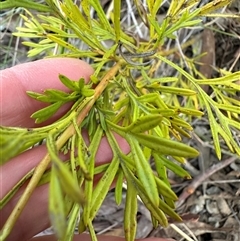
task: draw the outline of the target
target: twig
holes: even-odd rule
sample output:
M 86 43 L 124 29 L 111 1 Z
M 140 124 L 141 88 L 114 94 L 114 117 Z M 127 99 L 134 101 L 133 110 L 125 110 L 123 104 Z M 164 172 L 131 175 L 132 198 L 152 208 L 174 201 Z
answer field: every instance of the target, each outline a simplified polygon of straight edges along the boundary
M 199 186 L 207 179 L 215 173 L 220 170 L 234 162 L 237 158 L 238 157 L 234 156 L 222 161 L 221 161 L 217 164 L 216 164 L 209 168 L 206 172 L 202 173 L 195 177 L 190 185 L 184 189 L 177 202 L 176 205 L 177 208 L 180 207 L 189 196 L 194 193 L 198 186 Z
M 185 233 L 179 228 L 175 225 L 174 224 L 170 224 L 171 229 L 172 228 L 179 234 L 188 241 L 195 241 Z

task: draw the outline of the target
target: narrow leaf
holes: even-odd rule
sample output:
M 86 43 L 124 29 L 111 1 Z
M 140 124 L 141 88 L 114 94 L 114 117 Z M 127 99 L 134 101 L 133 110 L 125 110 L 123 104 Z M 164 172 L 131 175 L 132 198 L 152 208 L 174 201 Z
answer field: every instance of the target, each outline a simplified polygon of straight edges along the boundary
M 56 100 L 59 101 L 66 101 L 66 100 L 69 95 L 69 93 L 66 93 L 66 92 L 54 89 L 48 89 L 44 91 L 44 95 L 45 94 L 50 97 L 52 97 L 56 102 Z
M 86 97 L 90 97 L 94 95 L 95 91 L 94 89 L 86 88 L 82 88 L 81 93 L 82 95 Z
M 56 113 L 58 109 L 62 106 L 63 102 L 62 101 L 58 101 L 44 108 L 37 111 L 31 115 L 31 118 L 37 119 L 35 121 L 36 123 L 40 123 L 48 119 Z
M 159 84 L 161 83 L 154 83 L 150 85 L 145 86 L 149 88 L 154 88 L 154 89 L 159 91 L 161 92 L 173 94 L 177 95 L 186 96 L 190 96 L 198 94 L 196 93 L 198 92 L 189 89 L 179 88 L 167 86 L 163 86 Z
M 123 178 L 124 178 L 122 170 L 120 168 L 119 173 L 117 179 L 116 185 L 115 188 L 115 200 L 118 206 L 119 204 L 120 206 L 122 199 L 122 192 Z
M 112 31 L 112 28 L 108 19 L 107 18 L 107 17 L 100 3 L 100 1 L 92 0 L 90 0 L 90 2 L 93 7 L 96 11 L 98 15 L 100 21 L 102 25 L 102 27 L 110 32 Z
M 160 123 L 162 119 L 162 115 L 156 114 L 151 114 L 153 115 L 149 115 L 143 116 L 135 120 L 132 124 L 125 128 L 127 132 L 138 133 L 147 131 L 155 127 L 160 124 Z
M 125 165 L 124 163 L 121 163 L 121 165 L 125 175 L 128 182 L 132 182 L 137 191 L 138 194 L 145 205 L 151 213 L 158 221 L 163 227 L 166 227 L 168 223 L 167 219 L 163 212 L 153 203 L 147 194 L 145 189 L 140 182 L 134 175 Z
M 121 5 L 121 0 L 114 0 L 114 28 L 116 36 L 116 42 L 119 42 L 120 38 L 120 32 L 121 28 L 120 21 Z
M 199 155 L 198 151 L 193 148 L 186 145 L 185 144 L 174 141 L 164 138 L 156 136 L 142 134 L 138 134 L 132 133 L 131 135 L 135 137 L 140 143 L 148 147 L 153 150 L 162 154 L 169 155 L 184 157 L 195 157 Z
M 87 202 L 84 206 L 83 213 L 83 222 L 86 227 L 88 225 L 91 208 L 92 202 L 91 203 L 93 192 L 93 186 L 94 174 L 94 170 L 95 164 L 96 154 L 102 138 L 103 131 L 99 126 L 93 138 L 89 147 L 90 155 L 90 157 L 87 164 L 88 164 L 89 176 L 89 180 L 86 180 L 85 185 L 85 194 L 88 201 Z
M 96 187 L 93 192 L 91 206 L 91 210 L 89 219 L 92 220 L 95 216 L 101 205 L 106 195 L 107 194 L 117 172 L 119 164 L 118 160 L 115 156 L 112 161 L 108 168 L 102 177 L 99 181 Z
M 83 194 L 83 192 L 74 178 L 70 172 L 57 155 L 56 153 L 56 149 L 54 143 L 54 142 L 51 136 L 47 139 L 47 147 L 50 155 L 52 159 L 53 165 L 55 166 L 56 174 L 58 177 L 60 181 L 62 188 L 67 195 L 74 201 L 80 204 L 86 203 L 85 202 L 85 198 Z
M 50 220 L 56 235 L 57 235 L 58 239 L 62 239 L 65 235 L 66 230 L 67 226 L 67 222 L 65 214 L 64 199 L 60 183 L 59 178 L 56 171 L 56 167 L 54 165 L 52 168 L 51 174 L 51 178 L 49 190 L 49 208 Z
M 183 169 L 183 168 L 172 161 L 171 161 L 166 158 L 162 158 L 164 157 L 161 158 L 163 162 L 167 169 L 171 170 L 172 171 L 177 175 L 183 178 L 190 179 L 191 179 L 191 177 L 187 171 Z
M 59 78 L 60 80 L 65 86 L 71 90 L 76 91 L 74 90 L 78 90 L 78 82 L 70 80 L 69 78 L 63 75 L 59 74 Z
M 133 241 L 135 240 L 137 224 L 136 218 L 137 212 L 137 193 L 135 188 L 131 182 L 128 182 L 127 185 L 127 190 L 125 207 L 124 214 L 124 225 L 125 237 L 126 241 Z
M 148 196 L 151 200 L 154 205 L 158 206 L 159 200 L 158 191 L 153 172 L 148 161 L 149 160 L 146 160 L 142 151 L 139 145 L 136 140 L 131 140 L 129 137 L 128 141 L 130 145 L 133 156 L 135 163 L 138 177 L 146 192 Z
M 160 198 L 159 203 L 159 208 L 166 214 L 172 218 L 177 221 L 182 221 L 181 217 L 171 208 L 163 201 Z
M 67 225 L 67 229 L 63 240 L 66 241 L 71 241 L 73 240 L 74 232 L 75 234 L 76 225 L 78 218 L 80 210 L 80 206 L 79 205 L 75 203 L 72 208 L 70 213 L 69 214 Z
M 160 194 L 164 197 L 170 198 L 171 199 L 175 201 L 178 199 L 176 195 L 166 183 L 157 177 L 155 175 L 155 179 L 157 186 L 159 194 Z

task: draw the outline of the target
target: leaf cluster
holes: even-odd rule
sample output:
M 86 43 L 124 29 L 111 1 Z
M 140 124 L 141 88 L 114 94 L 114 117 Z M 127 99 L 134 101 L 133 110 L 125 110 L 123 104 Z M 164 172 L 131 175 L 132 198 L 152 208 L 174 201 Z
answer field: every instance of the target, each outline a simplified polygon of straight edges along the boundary
M 98 0 L 83 0 L 77 5 L 70 0 L 59 1 L 55 0 L 46 0 L 46 7 L 52 10 L 49 15 L 44 13 L 36 15 L 27 10 L 24 16 L 25 26 L 18 29 L 17 36 L 36 40 L 23 42 L 30 47 L 29 56 L 35 56 L 43 52 L 49 57 L 73 57 L 88 60 L 95 70 L 88 85 L 83 79 L 73 80 L 60 74 L 59 79 L 70 90 L 66 92 L 51 89 L 45 90 L 43 94 L 28 92 L 28 95 L 39 101 L 48 102 L 48 106 L 34 113 L 32 117 L 39 123 L 51 118 L 62 105 L 68 102 L 74 103 L 68 113 L 52 124 L 29 130 L 22 128 L 1 127 L 0 131 L 1 137 L 0 141 L 1 153 L 4 157 L 1 164 L 42 141 L 46 142 L 48 152 L 37 168 L 41 174 L 31 176 L 31 181 L 40 185 L 50 181 L 49 211 L 52 224 L 59 240 L 71 240 L 80 212 L 80 219 L 77 229 L 82 232 L 88 229 L 93 240 L 97 240 L 93 227 L 92 222 L 109 190 L 116 179 L 115 198 L 117 204 L 121 204 L 123 188 L 122 183 L 126 179 L 127 191 L 124 219 L 124 225 L 126 240 L 134 240 L 136 232 L 137 195 L 150 212 L 154 226 L 160 225 L 167 226 L 169 216 L 180 222 L 181 218 L 175 211 L 176 195 L 171 189 L 167 176 L 168 169 L 183 178 L 192 178 L 179 164 L 186 162 L 185 158 L 198 156 L 198 151 L 184 143 L 182 138 L 190 138 L 193 128 L 190 124 L 193 118 L 200 118 L 204 113 L 208 117 L 216 152 L 221 159 L 220 140 L 224 140 L 231 151 L 240 156 L 240 149 L 232 132 L 239 132 L 239 101 L 234 97 L 239 89 L 237 82 L 240 78 L 240 72 L 232 73 L 226 71 L 221 77 L 213 79 L 204 79 L 197 70 L 193 59 L 184 59 L 191 67 L 189 71 L 168 59 L 162 47 L 166 39 L 174 39 L 176 30 L 201 25 L 202 16 L 229 2 L 228 0 L 217 3 L 213 2 L 201 7 L 196 6 L 199 1 L 172 1 L 166 17 L 161 24 L 155 19 L 163 1 L 148 1 L 146 10 L 137 0 L 135 4 L 139 15 L 148 30 L 149 36 L 147 40 L 140 39 L 130 32 L 124 30 L 121 25 L 122 0 L 114 0 L 112 13 L 108 16 Z M 113 153 L 112 162 L 95 167 L 96 157 L 102 138 L 106 138 Z M 159 76 L 158 67 L 164 64 L 170 66 L 175 70 L 176 76 Z M 129 153 L 124 153 L 119 144 L 117 134 L 126 140 L 130 148 Z M 8 202 L 14 192 L 20 187 L 19 182 L 11 192 L 4 197 L 2 207 Z M 15 221 L 9 220 L 6 224 L 1 235 L 5 238 L 9 231 L 6 227 L 13 226 Z M 210 97 L 201 87 L 205 83 L 213 89 L 213 93 Z M 94 174 L 102 174 L 97 186 L 94 185 Z M 61 162 L 61 151 L 68 155 L 68 161 Z M 45 171 L 50 161 L 52 165 L 50 170 Z M 24 208 L 19 204 L 14 208 L 20 210 Z M 89 140 L 83 138 L 84 130 Z
M 68 102 L 77 102 L 75 101 L 82 102 L 85 97 L 89 97 L 93 95 L 95 90 L 91 89 L 91 85 L 85 85 L 84 80 L 82 77 L 80 80 L 76 81 L 71 80 L 65 76 L 59 74 L 59 78 L 62 83 L 71 91 L 73 91 L 71 93 L 67 93 L 62 91 L 53 89 L 49 89 L 45 90 L 43 94 L 41 94 L 29 91 L 27 93 L 29 96 L 39 101 L 44 102 L 50 103 L 50 105 L 34 113 L 31 117 L 34 118 L 36 123 L 40 123 L 48 119 L 55 114 L 60 107 Z

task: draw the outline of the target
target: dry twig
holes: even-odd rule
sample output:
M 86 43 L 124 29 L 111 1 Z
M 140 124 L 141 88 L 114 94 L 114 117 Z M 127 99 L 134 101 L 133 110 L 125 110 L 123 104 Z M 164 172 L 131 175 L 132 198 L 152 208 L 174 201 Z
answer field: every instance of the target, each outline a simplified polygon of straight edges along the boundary
M 180 207 L 188 197 L 194 193 L 197 188 L 198 187 L 207 179 L 215 173 L 220 170 L 224 168 L 234 162 L 237 158 L 238 157 L 234 156 L 227 159 L 216 164 L 211 167 L 205 172 L 200 174 L 194 178 L 191 184 L 184 189 L 178 200 L 176 204 L 176 207 Z

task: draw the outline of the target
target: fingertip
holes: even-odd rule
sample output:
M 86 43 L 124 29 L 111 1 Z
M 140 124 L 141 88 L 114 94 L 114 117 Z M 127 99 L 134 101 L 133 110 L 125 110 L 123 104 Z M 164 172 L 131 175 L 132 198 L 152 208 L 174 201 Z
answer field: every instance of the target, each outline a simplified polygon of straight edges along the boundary
M 2 90 L 1 97 L 1 117 L 0 121 L 1 125 L 10 126 L 34 127 L 34 120 L 30 118 L 31 114 L 37 110 L 47 105 L 32 99 L 26 93 L 27 90 L 35 92 L 41 93 L 46 89 L 58 89 L 63 91 L 67 91 L 67 87 L 62 84 L 59 79 L 59 74 L 65 75 L 71 79 L 76 80 L 83 78 L 88 81 L 90 76 L 93 72 L 92 67 L 83 61 L 78 59 L 64 58 L 54 58 L 50 59 L 45 59 L 27 63 L 18 65 L 1 71 L 0 78 Z

